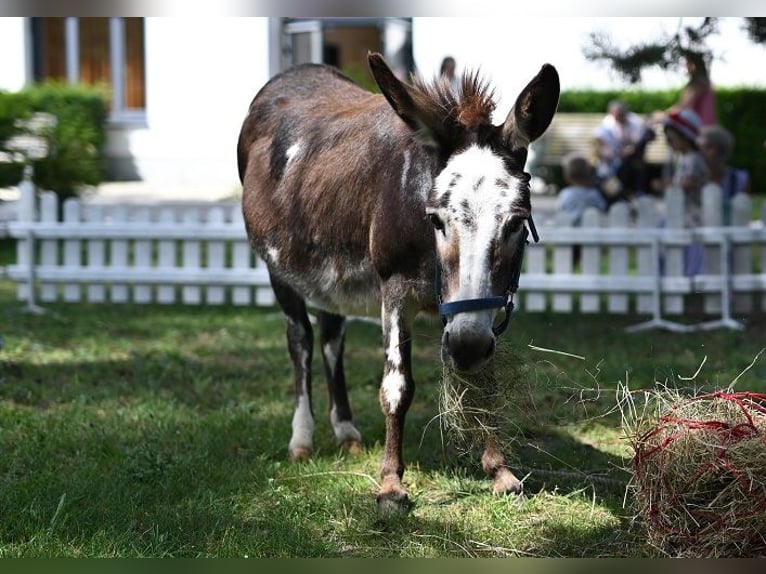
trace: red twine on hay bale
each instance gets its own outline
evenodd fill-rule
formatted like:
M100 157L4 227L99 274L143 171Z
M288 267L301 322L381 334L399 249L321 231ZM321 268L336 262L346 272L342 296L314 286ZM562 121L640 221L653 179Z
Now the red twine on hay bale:
M766 488L743 475L742 468L736 468L729 456L729 449L744 440L754 440L763 444L766 452L766 393L719 391L686 399L659 418L656 426L636 438L633 465L637 486L637 495L656 538L665 541L672 540L674 544L698 544L704 540L711 540L713 535L718 536L717 542L728 537L724 530L740 525L747 519L761 520L766 512ZM690 453L698 456L689 467L689 476L667 476L668 466L677 452L669 450L681 437L689 437L693 432L706 439L700 453ZM684 415L679 411L698 401L724 401L736 406L732 410L738 420L701 420ZM715 505L719 502L709 483L706 490L702 487L704 478L714 480L713 485L724 489L734 479L744 495L734 506L730 501L725 511ZM710 404L711 415L720 412L721 403ZM763 543L763 533L755 532L756 545Z

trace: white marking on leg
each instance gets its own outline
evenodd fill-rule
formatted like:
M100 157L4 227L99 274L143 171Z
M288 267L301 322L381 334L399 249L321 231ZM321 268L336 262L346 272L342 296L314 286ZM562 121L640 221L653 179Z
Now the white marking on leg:
M335 376L337 365L341 350L341 346L345 331L345 324L344 324L338 336L333 339L327 341L322 348L324 356L333 377Z
M292 421L292 436L289 445L290 451L299 448L310 450L313 448L313 435L315 423L311 413L308 395L304 393L299 397Z
M404 375L398 371L391 371L385 374L382 384L383 394L392 414L396 411L401 401L404 390L406 387L406 381Z
M398 311L392 311L388 318L389 323L388 338L388 346L386 350L386 357L391 366L397 369L401 367L402 360L399 347L400 343L399 316Z
M342 421L338 420L337 411L334 405L331 410L330 416L337 442L341 444L351 441L361 442L361 434L355 427L351 421Z

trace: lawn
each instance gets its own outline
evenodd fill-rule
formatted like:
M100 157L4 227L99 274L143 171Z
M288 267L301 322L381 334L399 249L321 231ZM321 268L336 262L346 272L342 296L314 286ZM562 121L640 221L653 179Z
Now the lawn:
M441 371L438 361L439 324L421 321L414 342L416 398L407 421L405 482L415 503L409 515L383 522L374 513L384 423L376 397L383 364L378 327L355 321L348 328L346 365L354 416L367 448L355 457L337 449L329 426L321 365L315 352L316 454L309 462L289 463L287 454L292 408L292 374L284 341L284 319L274 308L54 304L42 316L26 313L9 282L0 285L0 557L476 557L544 556L549 557L653 556L629 507L629 446L622 433L617 398L621 388L651 388L656 382L713 389L726 386L740 375L736 389L766 391L766 358L753 362L766 343L766 320L756 315L742 332L720 331L683 335L659 331L625 334L622 329L646 317L517 312L504 339L523 359L512 461L525 486L525 497L493 497L475 457L459 455L440 427L438 405Z

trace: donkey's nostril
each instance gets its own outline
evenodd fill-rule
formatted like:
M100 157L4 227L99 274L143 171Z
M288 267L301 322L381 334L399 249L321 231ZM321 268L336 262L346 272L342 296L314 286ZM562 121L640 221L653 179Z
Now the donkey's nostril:
M451 336L445 332L443 342L443 347L447 352L452 361L453 365L459 370L464 371L469 371L481 367L493 355L495 348L495 342L493 337L489 336L473 334L467 335L454 334Z

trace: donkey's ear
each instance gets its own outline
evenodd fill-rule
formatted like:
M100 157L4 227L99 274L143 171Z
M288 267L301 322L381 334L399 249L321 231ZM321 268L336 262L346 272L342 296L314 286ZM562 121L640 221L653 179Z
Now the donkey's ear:
M372 75L380 89L390 105L397 114L410 128L414 133L415 140L426 147L439 148L446 135L444 128L444 118L439 109L433 107L423 93L399 80L379 53L368 53L368 61Z
M507 117L502 128L502 137L509 149L525 148L543 134L548 127L556 111L560 93L560 85L558 73L552 65L544 64L539 72L520 93L513 107Z

